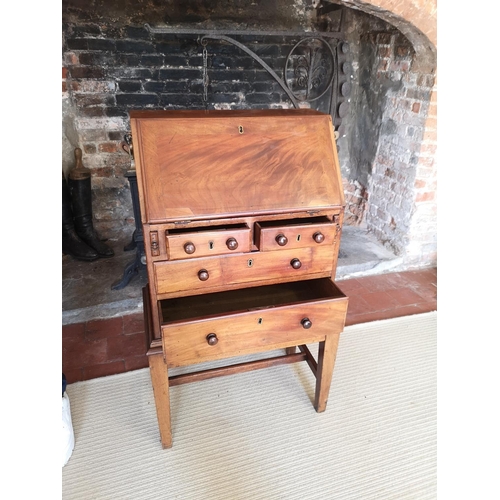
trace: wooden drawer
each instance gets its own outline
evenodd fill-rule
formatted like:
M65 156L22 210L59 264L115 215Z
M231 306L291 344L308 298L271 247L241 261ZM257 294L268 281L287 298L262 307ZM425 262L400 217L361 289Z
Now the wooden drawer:
M278 284L216 293L165 300L161 302L162 340L168 366L175 367L303 344L325 340L327 335L342 332L349 301L339 288L328 278Z
M304 219L298 219L286 221L279 221L259 222L255 223L255 242L260 251L266 251L281 250L293 248L301 248L311 246L327 246L333 244L340 228L337 224L325 217L320 218Z
M203 293L210 291L216 291L226 286L251 286L252 282L281 281L288 281L300 279L306 279L310 275L317 275L312 277L331 276L331 272L333 257L333 249L331 245L314 248L303 248L264 253L259 252L193 259L182 261L165 261L153 263L156 289L158 295L167 294L174 296Z
M214 226L206 228L202 228L197 231L182 229L167 231L166 236L167 255L169 260L175 260L200 257L233 253L249 252L251 249L251 231L247 224L235 224L226 226Z

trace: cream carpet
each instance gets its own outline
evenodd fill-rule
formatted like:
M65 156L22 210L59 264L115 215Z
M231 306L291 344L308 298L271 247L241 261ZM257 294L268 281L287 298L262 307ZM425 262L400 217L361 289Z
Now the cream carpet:
M173 448L164 451L160 444L152 389L148 369L68 385L76 444L72 457L62 471L62 499L67 500L111 499L116 500L169 499L231 500L318 499L411 499L420 500L436 498L437 312L423 314L347 327L341 337L326 413L318 414L313 410L314 378L306 363L296 363L171 388ZM317 346L310 346L313 353L317 353Z

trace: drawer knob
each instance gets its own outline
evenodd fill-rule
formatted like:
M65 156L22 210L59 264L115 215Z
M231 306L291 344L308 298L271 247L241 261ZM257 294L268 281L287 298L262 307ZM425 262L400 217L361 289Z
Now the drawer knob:
M288 242L288 240L286 236L280 233L280 234L277 235L275 239L279 246L285 246Z
M196 249L195 245L191 242L187 242L184 246L184 251L188 254L192 254L194 253Z
M209 276L209 274L207 270L203 269L198 272L198 276L201 281L205 281L208 280Z
M229 250L236 250L238 247L238 243L236 239L234 238L229 238L226 242L226 244Z
M311 320L310 319L306 317L301 320L301 323L304 329L308 329L311 328L312 324Z
M320 232L316 232L315 234L314 232L313 238L316 243L321 243L323 242L325 238L323 234Z
M212 346L216 345L218 343L218 339L215 333L211 333L207 335L206 339L208 344Z
M299 269L301 267L301 263L299 259L295 258L296 259L292 259L290 263L293 268L295 269Z

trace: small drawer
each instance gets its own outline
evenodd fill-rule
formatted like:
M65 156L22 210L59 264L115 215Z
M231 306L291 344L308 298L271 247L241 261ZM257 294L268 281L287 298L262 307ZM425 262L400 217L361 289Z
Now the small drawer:
M331 270L334 257L332 246L319 246L315 248L303 248L284 250L280 252L252 252L244 254L228 255L178 261L165 261L153 263L156 290L158 295L182 296L217 291L225 287L250 286L257 282L286 281L319 277L331 276Z
M200 228L199 230L187 229L179 229L166 232L166 237L167 255L169 260L176 260L234 253L249 252L251 245L251 231L247 224L235 224L227 226L215 226Z
M280 221L259 222L255 223L255 242L260 251L268 251L315 246L327 246L333 244L341 227L324 216L323 218L299 219Z
M323 341L328 334L339 333L343 330L348 302L347 296L328 278L286 283L209 294L164 300L160 302L162 341L168 367L175 367L264 351Z

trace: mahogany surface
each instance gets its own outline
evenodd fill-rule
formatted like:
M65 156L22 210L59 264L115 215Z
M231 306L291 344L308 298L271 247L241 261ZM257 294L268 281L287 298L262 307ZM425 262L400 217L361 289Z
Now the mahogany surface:
M135 111L130 113L137 172L149 285L144 289L144 309L150 367L162 447L172 447L169 386L287 363L306 361L316 378L314 409L321 413L326 407L340 334L344 327L348 299L334 282L344 213L344 198L331 117L312 110L181 111ZM228 360L237 356L283 349L283 356L241 363ZM210 369L195 369L201 362L228 359L226 366ZM192 373L169 377L168 368L193 365ZM314 359L306 344L318 342L318 360Z
M230 215L272 212L277 209L292 211L311 208L326 208L343 205L343 190L336 171L332 168L336 155L332 141L330 116L319 113L301 115L299 120L296 114L284 113L270 115L272 119L249 113L230 114L218 119L210 114L200 116L172 119L138 118L134 130L138 143L133 149L137 152L136 167L141 180L139 185L144 207L141 211L144 223L182 218L197 219L211 215Z

